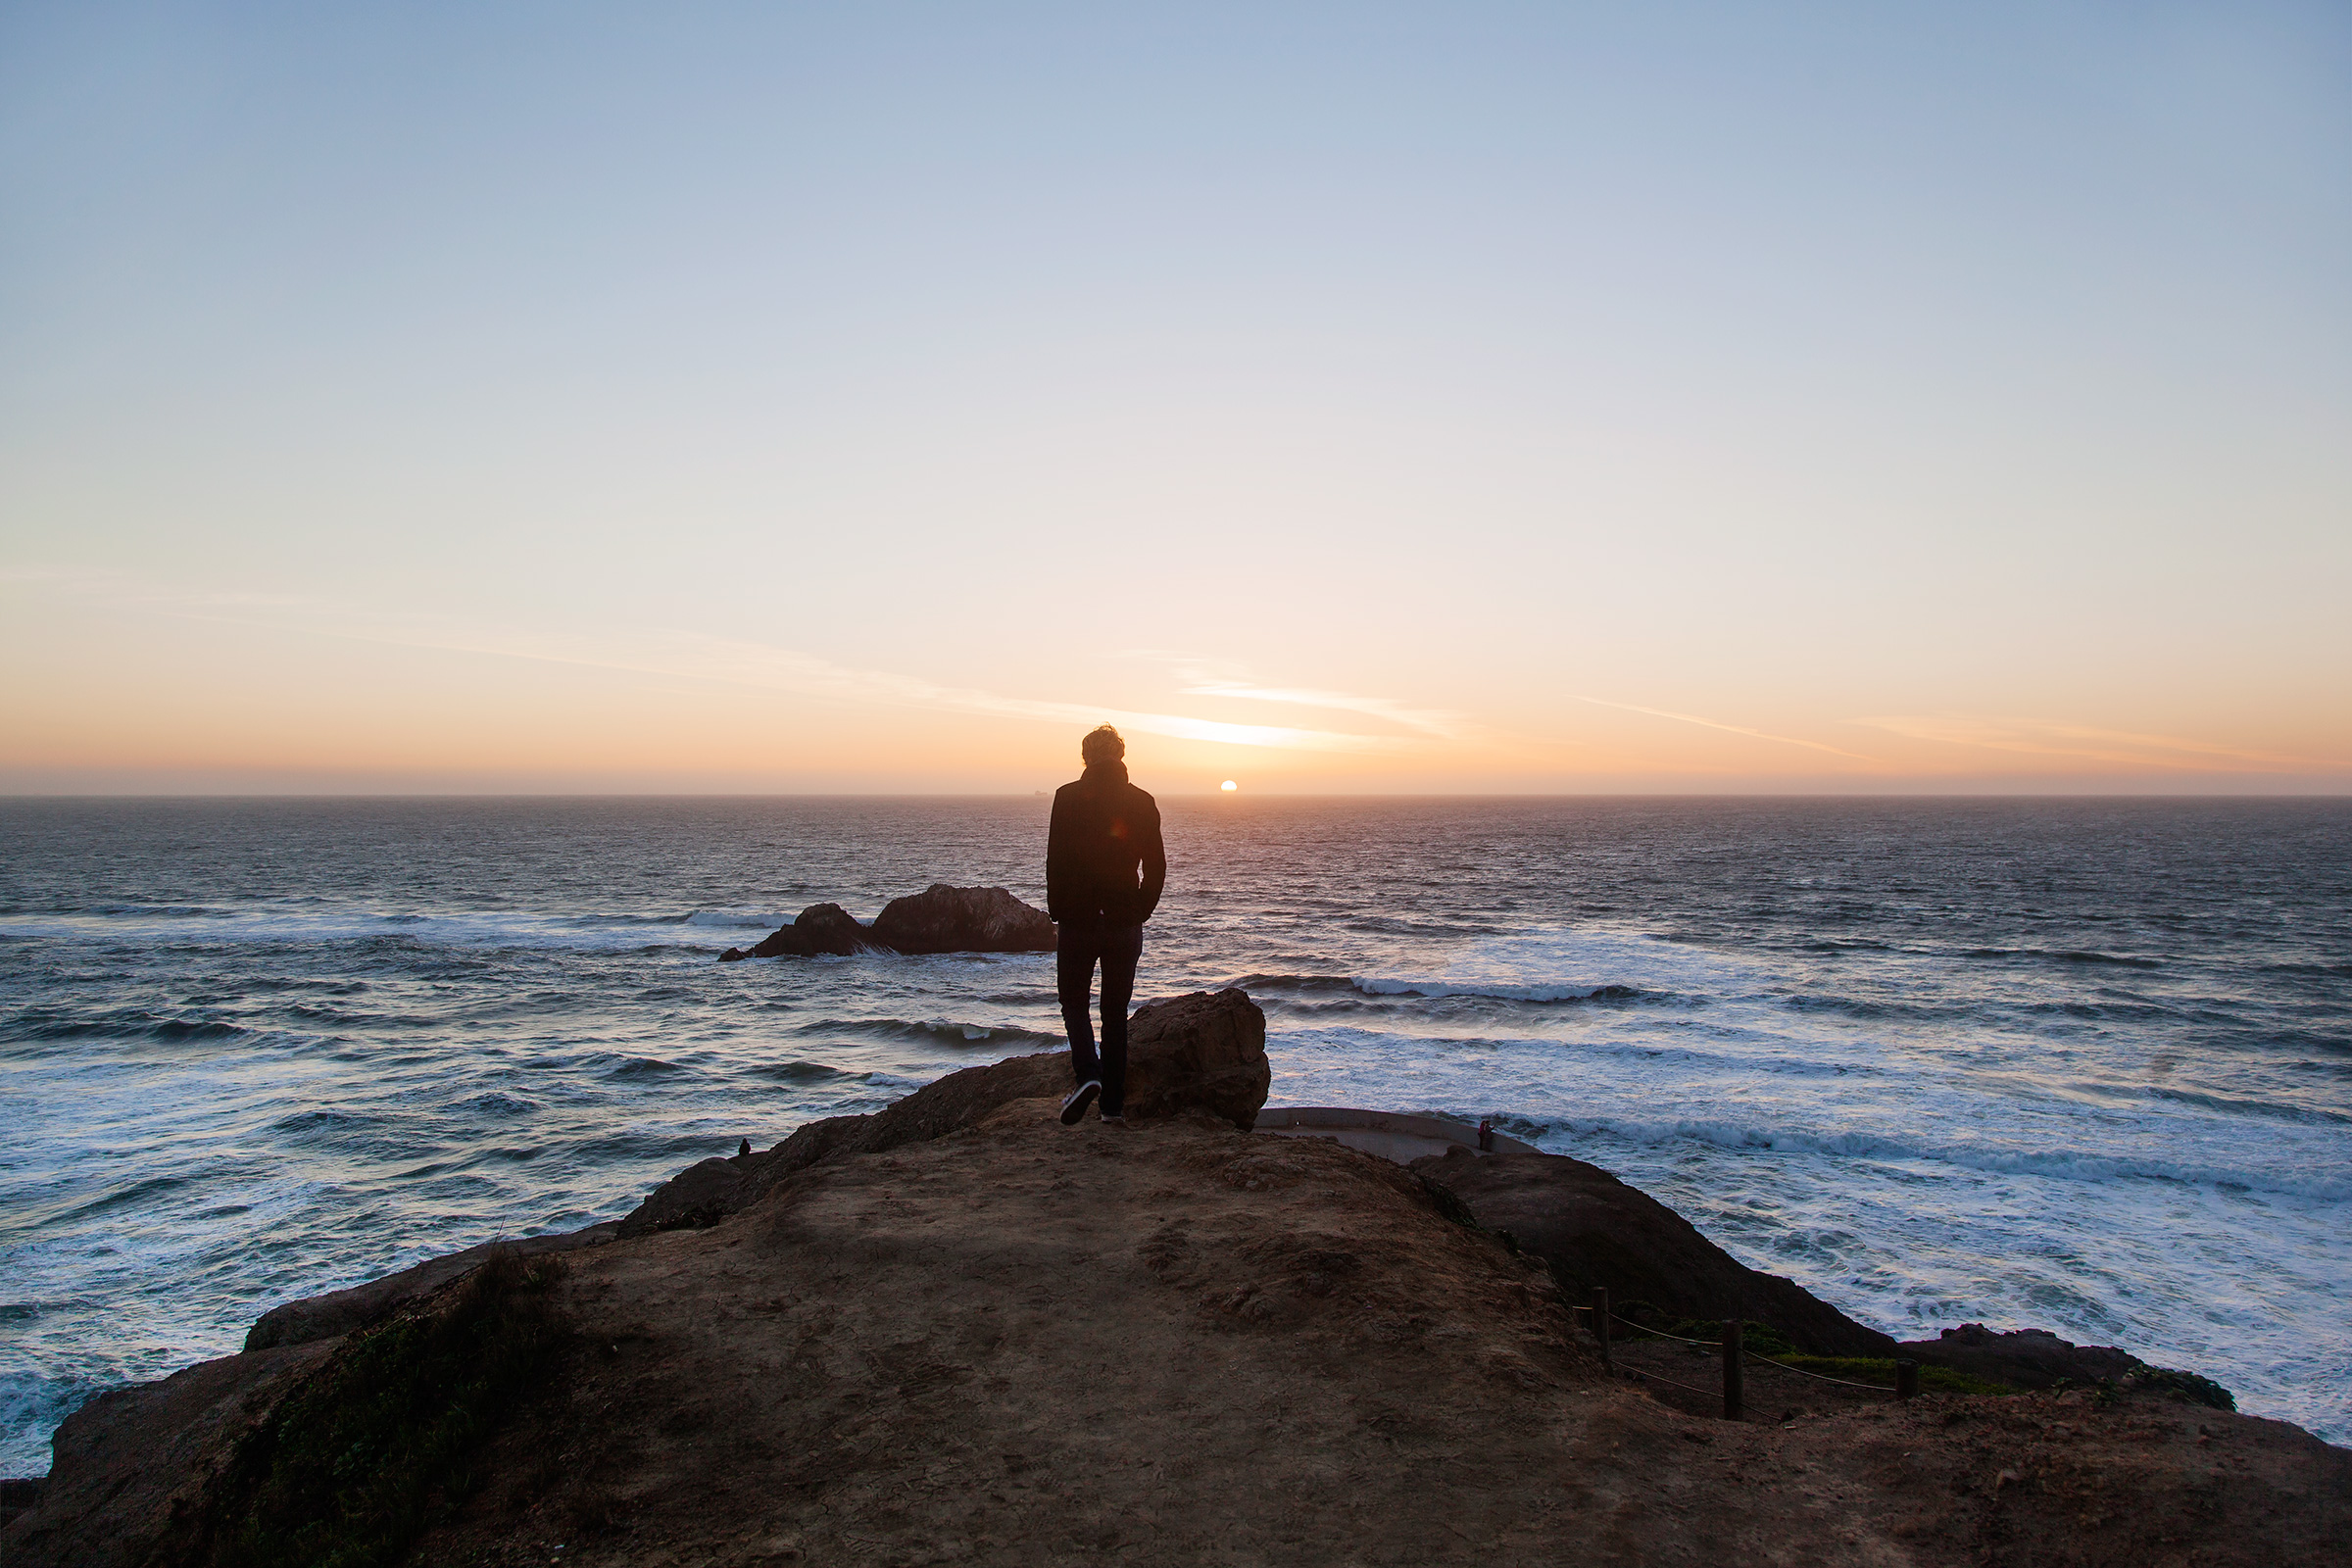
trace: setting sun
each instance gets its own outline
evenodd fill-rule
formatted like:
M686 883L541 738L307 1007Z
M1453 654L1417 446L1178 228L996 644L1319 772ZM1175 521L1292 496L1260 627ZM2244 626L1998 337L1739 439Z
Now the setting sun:
M1236 781L1228 779L1222 782L1219 787L1222 792L1238 792L1238 785Z

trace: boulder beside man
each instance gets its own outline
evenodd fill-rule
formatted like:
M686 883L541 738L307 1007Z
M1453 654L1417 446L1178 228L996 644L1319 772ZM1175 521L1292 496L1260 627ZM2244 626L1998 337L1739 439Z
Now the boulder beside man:
M1054 800L1047 852L1048 911L1057 928L1056 981L1077 1086L1061 1106L1061 1121L1074 1126L1099 1095L1102 1121L1124 1126L1124 1087L1127 1061L1128 1016L1142 946L1142 927L1155 909L1167 876L1158 812L1153 797L1129 783L1122 738L1113 727L1104 724L1084 736L1081 749L1085 766L1081 779L1060 787ZM1098 963L1101 968L1102 1036L1099 1054L1092 1025L1090 996Z

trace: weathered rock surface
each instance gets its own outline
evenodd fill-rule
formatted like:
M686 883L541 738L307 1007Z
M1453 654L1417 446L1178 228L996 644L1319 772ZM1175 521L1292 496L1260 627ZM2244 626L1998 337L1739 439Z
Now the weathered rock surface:
M2045 1330L2030 1329L1996 1333L1980 1323L1942 1331L1936 1340L1903 1343L1898 1352L1993 1381L2031 1389L2048 1388L2063 1381L2090 1384L2151 1370L2137 1357L2112 1347L2080 1347Z
M1052 952L1056 946L1055 926L1048 915L1001 888L959 888L935 883L923 893L891 901L874 921L869 933L876 943L902 954L916 955L967 952Z
M955 1134L802 1169L719 1225L627 1238L578 1252L552 1298L571 1332L557 1366L469 1464L475 1483L411 1558L424 1564L564 1564L775 1567L872 1561L1004 1565L1544 1565L1762 1564L1941 1568L1987 1563L2338 1565L2352 1518L2352 1457L2287 1426L2132 1396L1948 1396L1740 1423L1679 1412L1601 1373L1547 1269L1446 1218L1412 1173L1328 1142L1249 1138L1205 1112L1065 1130L1041 1099L1003 1104ZM262 1418L328 1344L237 1355L94 1406L62 1445L54 1495L0 1536L9 1568L174 1565L172 1498L201 1500L219 1444Z
M34 1506L0 1533L0 1560L14 1568L136 1568L180 1562L206 1487L228 1464L240 1441L332 1352L338 1341L322 1340L202 1362L163 1380L98 1396L63 1423L53 1439L54 1468Z
M1126 1111L1131 1118L1156 1118L1200 1109L1249 1132L1265 1102L1271 1082L1263 1011L1238 987L1211 993L1201 992L1152 1004L1131 1015Z
M265 1313L248 1333L244 1349L251 1351L300 1345L339 1336L383 1319L403 1305L429 1295L480 1265L496 1249L505 1248L524 1256L576 1250L608 1242L617 1233L617 1222L608 1221L573 1232L485 1244L440 1257L358 1286L285 1303Z
M773 1151L766 1153L706 1158L666 1181L618 1223L617 1235L633 1236L674 1229L705 1227L748 1205L771 1181L755 1188L749 1178L770 1167ZM830 1118L834 1121L856 1121L863 1118Z
M969 952L1053 952L1056 944L1052 918L1002 888L958 888L934 883L925 893L891 901L871 927L861 925L835 903L814 905L750 950L727 948L719 961L758 957L844 955L868 951L917 955Z
M805 932L798 926L778 926L749 948L731 948L719 956L719 964L732 964L740 959L813 959L816 954Z
M809 906L797 916L792 929L806 942L811 954L845 956L872 948L865 927L837 904L828 902Z
M1458 1150L1415 1161L1412 1167L1455 1193L1484 1229L1509 1232L1521 1248L1543 1258L1582 1301L1595 1286L1609 1289L1613 1311L1635 1319L1644 1304L1672 1318L1741 1319L1772 1324L1802 1350L1821 1355L1890 1356L1899 1353L1892 1338L1856 1322L1790 1281L1742 1266L1675 1211L1597 1167L1563 1155L1507 1152L1482 1157Z
M721 953L719 962L732 962L752 957L813 956L816 953L808 936L800 931L796 924L786 924L749 949L729 947Z
M620 1223L619 1234L630 1236L708 1223L747 1206L792 1174L817 1164L938 1138L970 1126L1009 1102L1061 1097L1074 1087L1066 1051L1016 1057L953 1073L873 1114L827 1118L805 1125L765 1153L704 1161L662 1185ZM1135 1119L1165 1117L1200 1109L1246 1132L1253 1126L1270 1085L1263 1011L1238 987L1154 1002L1137 1010L1130 1018L1128 1114Z
M779 928L750 950L728 949L721 955L721 961L732 961L747 957L810 956L821 955L846 956L873 948L865 928L836 903L822 903L804 909L793 922Z

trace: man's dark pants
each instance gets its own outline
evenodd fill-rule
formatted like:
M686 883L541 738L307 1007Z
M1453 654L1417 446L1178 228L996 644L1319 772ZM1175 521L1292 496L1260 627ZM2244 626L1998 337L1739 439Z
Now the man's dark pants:
M1110 925L1071 922L1057 926L1056 985L1078 1084L1099 1078L1102 1084L1101 1115L1123 1115L1128 1037L1128 1012L1142 948L1142 924ZM1094 970L1101 963L1102 1047L1099 1059L1089 1006Z

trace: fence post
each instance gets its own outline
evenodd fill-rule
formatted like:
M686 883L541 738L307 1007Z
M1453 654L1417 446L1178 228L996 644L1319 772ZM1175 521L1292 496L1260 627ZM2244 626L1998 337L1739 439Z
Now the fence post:
M1894 1361L1897 1398L1909 1399L1918 1396L1920 1383L1920 1365L1915 1359L1899 1358Z
M1591 1301L1591 1308L1593 1330L1598 1343L1600 1356L1604 1369L1614 1371L1610 1326L1609 1299L1607 1287L1593 1287Z
M1743 1403L1743 1365L1742 1321L1735 1318L1723 1321L1722 1342L1724 1417L1728 1420L1737 1421L1741 1419Z

